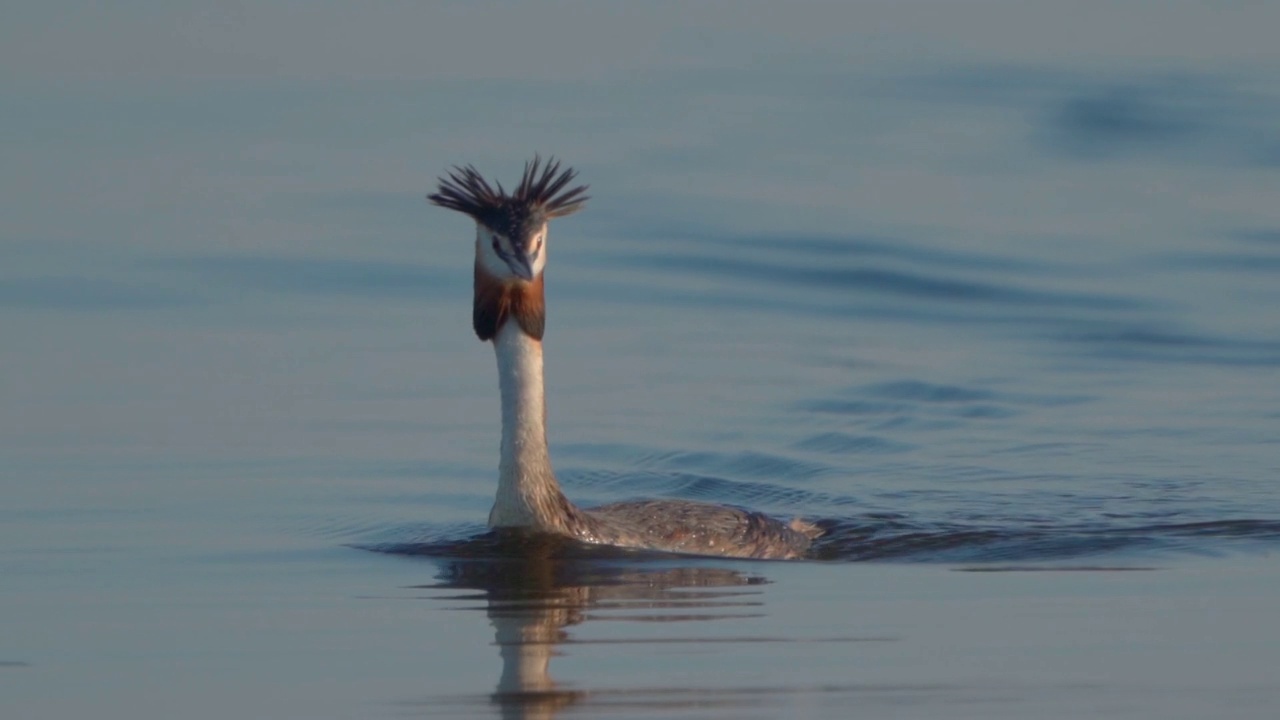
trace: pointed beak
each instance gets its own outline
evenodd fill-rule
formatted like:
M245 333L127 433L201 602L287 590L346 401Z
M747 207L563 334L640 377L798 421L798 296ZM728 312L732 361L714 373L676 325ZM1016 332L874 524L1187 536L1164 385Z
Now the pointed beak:
M513 256L509 259L508 264L516 275L525 281L532 282L536 273L534 267L542 250L542 240L536 236L530 237L526 236L521 238L515 245Z
M515 274L525 281L532 281L534 277L531 258L525 253L519 252L513 257L509 258L507 264Z
M533 258L528 251L517 246L510 253L504 252L495 239L493 247L494 252L513 274L525 281L532 281L534 277L533 262L536 253Z

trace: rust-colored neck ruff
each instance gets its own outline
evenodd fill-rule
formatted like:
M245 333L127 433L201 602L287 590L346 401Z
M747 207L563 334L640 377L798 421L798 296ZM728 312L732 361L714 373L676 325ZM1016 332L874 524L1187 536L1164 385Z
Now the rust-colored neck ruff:
M478 337L485 341L492 341L508 318L514 318L525 334L536 340L542 340L545 326L545 305L543 276L539 275L532 281L527 282L519 280L502 281L494 277L485 270L477 259L474 272L473 328Z

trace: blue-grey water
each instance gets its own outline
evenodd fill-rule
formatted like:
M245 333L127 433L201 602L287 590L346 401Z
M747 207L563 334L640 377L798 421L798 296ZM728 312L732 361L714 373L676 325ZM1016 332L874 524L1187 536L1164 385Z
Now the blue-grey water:
M740 717L1273 718L1280 698L1280 204L1280 11L1271 3L783 3L218 5L138 3L9 6L0 38L0 714L3 718ZM422 199L449 165L466 162L509 182L534 151L561 156L593 187L588 210L551 226L546 350L552 456L568 495L584 505L645 496L724 502L814 520L827 531L807 563L724 561L491 541L483 524L495 487L498 409L492 352L470 333L471 225Z

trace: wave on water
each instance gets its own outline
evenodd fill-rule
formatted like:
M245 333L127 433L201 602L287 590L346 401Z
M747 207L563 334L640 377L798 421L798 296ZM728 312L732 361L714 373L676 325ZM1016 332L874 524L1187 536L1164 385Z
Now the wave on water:
M1050 561L1124 555L1215 555L1246 549L1241 543L1253 544L1258 548L1280 542L1280 521L1243 519L1111 527L1095 525L1044 527L938 525L928 526L895 520L863 521L829 521L821 524L827 532L811 552L814 559L849 561L891 560L913 562L1014 562Z

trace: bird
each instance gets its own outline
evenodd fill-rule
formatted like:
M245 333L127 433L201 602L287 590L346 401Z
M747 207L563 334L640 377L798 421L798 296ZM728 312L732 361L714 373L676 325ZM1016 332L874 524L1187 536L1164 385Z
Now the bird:
M546 314L544 269L547 263L549 222L581 211L589 198L586 185L573 185L578 172L549 156L545 162L537 155L526 163L518 184L508 193L498 181L490 183L471 165L453 167L438 179L438 190L426 197L432 204L470 216L476 227L472 319L473 330L480 340L492 343L496 355L501 405L501 435L497 494L488 518L489 528L567 537L588 544L692 555L772 559L801 559L822 530L801 518L785 522L765 514L738 507L678 499L650 499L626 501L581 509L566 497L552 469L546 431L543 347Z

